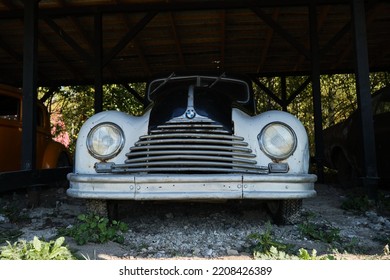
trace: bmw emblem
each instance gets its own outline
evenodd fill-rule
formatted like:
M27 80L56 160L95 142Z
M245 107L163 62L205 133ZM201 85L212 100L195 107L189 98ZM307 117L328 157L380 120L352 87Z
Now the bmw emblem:
M188 119L193 119L196 115L196 113L194 109L188 109L185 114Z

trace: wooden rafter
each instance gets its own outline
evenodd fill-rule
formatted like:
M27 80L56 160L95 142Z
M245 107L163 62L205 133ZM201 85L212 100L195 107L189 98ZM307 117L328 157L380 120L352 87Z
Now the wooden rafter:
M220 34L221 40L221 47L220 45L221 52L220 50L221 54L219 65L220 69L224 69L225 67L225 57L226 39L226 10L222 10L220 13L221 27L221 36Z
M267 24L274 29L275 32L279 34L282 38L289 42L297 51L303 55L308 59L310 59L310 54L307 48L298 41L288 32L281 26L269 16L261 9L257 7L253 7L252 9L256 14L260 18Z
M119 52L123 50L124 46L125 48L143 28L159 13L157 12L149 12L136 24L133 27L114 47L104 59L103 63L103 67L109 63Z
M62 28L53 20L50 18L43 18L44 22L61 38L77 53L80 57L88 62L92 62L93 61L93 57L89 54L89 52L84 49Z
M334 69L339 68L346 59L353 54L354 47L353 42L354 41L350 40L349 41L345 48L344 48L339 56L339 58L333 66ZM379 5L372 4L366 8L366 18L365 16L366 23L366 27L368 30L370 25L375 19L376 12L382 7ZM351 27L351 21L347 23L345 27Z
M318 28L317 32L321 32L320 31L323 27L330 11L331 7L331 6L328 5L321 8L320 14L317 20L317 28ZM300 65L304 62L306 56L300 55L294 67L294 70L298 70ZM307 31L305 43L305 48L310 48L310 35Z
M179 59L179 63L185 71L186 67L187 69L185 61L181 44L179 36L177 30L177 28L174 16L172 12L169 12L168 14L169 20L171 24L173 35L177 52Z
M268 27L268 28L265 39L265 43L262 49L260 56L260 60L259 65L257 71L258 73L262 69L266 60L267 54L268 56L268 51L270 47L274 32L274 29L270 27ZM280 8L276 8L273 10L272 17L273 21L275 21L276 22L279 16L280 12Z
M61 63L64 67L73 77L75 80L81 79L82 76L80 72L67 61L54 47L50 42L50 41L45 38L39 31L38 34L38 38L39 40L45 48L51 52L53 56L57 59L57 61Z

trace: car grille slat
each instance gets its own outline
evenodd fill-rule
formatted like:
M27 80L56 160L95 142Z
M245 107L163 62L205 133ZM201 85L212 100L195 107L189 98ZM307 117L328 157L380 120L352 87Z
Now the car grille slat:
M196 149L192 150L188 149L184 150L180 150L178 149L182 146L176 146L175 151L176 155L209 155L222 156L247 158L254 158L255 156L254 154L237 152L224 151L204 150L198 150ZM147 149L144 151L139 151L136 153L127 153L126 155L129 159L134 157L147 156L170 155L172 154L172 151L167 150L163 148L161 150L157 150ZM250 152L250 149L245 150Z
M212 173L249 173L253 174L268 173L268 167L258 166L256 160L253 160L256 156L248 146L243 137L237 136L226 130L223 126L213 122L201 122L197 123L191 122L170 123L168 122L151 130L149 134L141 136L126 155L127 159L124 164L117 164L112 168L112 172L117 173L146 173L150 174L169 173L181 174Z
M153 156L148 156L147 159L148 163L158 161L167 161L169 164L171 160L175 160L177 159L189 161L193 160L194 165L196 161L219 162L238 162L248 164L256 164L256 161L252 160L245 159L239 158L225 157L219 156L197 155L182 155L177 154L173 155ZM130 163L143 162L145 161L145 157L138 157L140 158L135 158L126 160L125 163Z
M232 146L228 146L196 145L191 145L191 147L185 147L182 145L155 145L151 146L146 145L144 146L134 146L130 148L130 152L137 151L142 151L147 150L145 151L160 150L164 151L167 150L175 150L180 151L184 149L189 151L197 149L212 150L218 151L219 150L226 151L243 152L248 154L248 156L252 156L255 157L255 155L251 154L251 149L243 147Z

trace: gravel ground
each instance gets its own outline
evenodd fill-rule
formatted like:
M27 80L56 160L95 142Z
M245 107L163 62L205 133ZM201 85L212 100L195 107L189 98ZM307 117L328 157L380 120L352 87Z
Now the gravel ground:
M342 210L339 205L346 199L346 192L328 185L316 185L317 197L304 200L302 217L302 221L295 225L279 226L273 223L271 218L267 213L264 203L243 203L237 202L215 203L196 203L184 202L146 203L123 202L119 203L119 220L129 225L129 230L125 234L125 240L123 244L112 242L101 244L89 243L81 246L76 244L72 238L66 237L67 245L79 254L91 259L253 259L252 249L256 241L247 237L251 234L262 234L269 230L275 240L287 244L292 252L298 252L298 248L305 248L310 252L315 249L318 255L331 254L343 259L388 259L383 250L390 238L390 220L388 214L372 210L358 213ZM32 240L35 235L48 240L56 237L59 228L71 226L76 223L78 214L85 213L85 206L82 200L73 199L66 196L63 190L50 190L41 192L41 201L38 207L27 207L27 195L22 192L0 195L0 210L15 208L19 215L26 218L12 223L6 214L0 214L0 230L20 229L23 233L18 239ZM337 239L328 242L315 240L302 234L300 229L305 222L316 226L316 232L337 230Z

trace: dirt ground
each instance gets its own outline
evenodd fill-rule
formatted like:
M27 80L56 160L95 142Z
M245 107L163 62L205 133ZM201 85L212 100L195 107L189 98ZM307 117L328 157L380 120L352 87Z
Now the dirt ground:
M293 244L299 248L315 249L320 254L329 254L333 248L345 251L331 252L339 259L389 259L388 255L384 254L385 247L390 238L390 224L388 212L380 210L376 207L363 211L348 211L341 208L342 203L347 200L350 192L330 185L316 184L317 196L303 201L303 219L314 225L319 225L318 230L329 228L337 228L340 239L336 244L331 244L322 240L315 240L301 234L299 225L280 226L272 225L273 234L283 243ZM83 201L67 197L63 189L44 189L40 194L40 204L33 207L28 205L29 194L23 191L12 193L0 194L0 212L2 219L0 219L0 230L20 230L24 233L18 239L30 240L35 236L50 239L56 237L58 228L68 226L75 223L77 215L86 211ZM229 215L238 220L232 221L232 224L258 223L263 228L270 219L264 208L240 208L240 215L232 214L237 212L237 208L231 209L227 206L214 206L201 210L203 216L195 208L192 213L185 204L168 205L155 210L150 210L152 206L141 206L137 211L127 212L125 205L122 209L120 216L121 221L129 223L132 227L137 227L141 234L146 234L141 230L148 232L148 226L155 228L160 226L158 224L148 223L141 225L142 221L159 220L155 217L169 217L171 224L178 223L177 227L165 227L164 235L155 235L157 239L176 234L177 228L182 228L183 221L187 224L200 219L207 215L219 215L225 220L225 226L229 221ZM81 255L91 259L136 259L151 258L150 256L139 254L130 254L129 249L126 245L110 242L102 244L89 243L81 246L76 244L71 238L67 238L67 243L70 248ZM221 259L253 259L253 255L243 251L236 254L220 255L208 258ZM200 255L188 256L177 255L174 259L201 259L206 257ZM28 218L19 220L8 217L12 213L11 208L19 214ZM186 212L185 217L175 213Z

